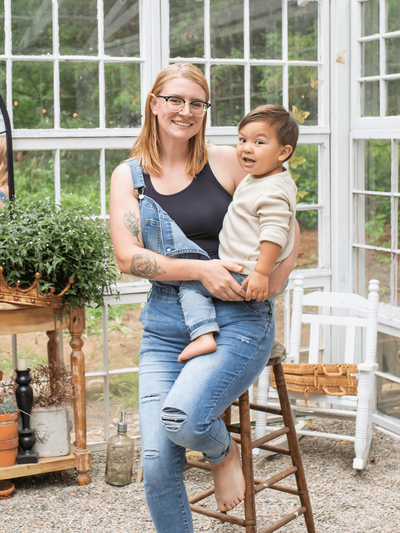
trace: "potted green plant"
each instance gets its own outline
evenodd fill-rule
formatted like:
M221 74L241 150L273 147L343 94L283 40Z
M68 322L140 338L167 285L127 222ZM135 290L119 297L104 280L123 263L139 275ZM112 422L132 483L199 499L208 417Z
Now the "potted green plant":
M0 264L2 268L5 282L10 286L18 285L21 289L30 287L36 278L38 282L37 290L43 294L56 295L63 291L72 278L75 282L62 297L62 303L72 307L84 306L86 302L103 306L103 293L111 293L111 285L117 281L118 273L114 257L108 225L105 221L93 218L89 208L76 208L69 206L58 206L48 200L29 202L15 199L5 208L0 211Z

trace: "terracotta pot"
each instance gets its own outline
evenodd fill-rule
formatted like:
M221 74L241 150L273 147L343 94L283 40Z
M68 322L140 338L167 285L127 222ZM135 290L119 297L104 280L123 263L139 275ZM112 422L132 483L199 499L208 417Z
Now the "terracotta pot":
M15 465L18 449L18 424L17 420L18 416L18 412L13 412L15 413L0 414L0 467L7 467Z

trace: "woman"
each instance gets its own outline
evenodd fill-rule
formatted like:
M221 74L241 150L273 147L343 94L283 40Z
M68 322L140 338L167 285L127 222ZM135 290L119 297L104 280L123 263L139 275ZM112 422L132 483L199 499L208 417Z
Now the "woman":
M222 511L229 511L244 498L244 481L237 444L231 439L220 416L229 405L252 384L265 366L272 348L271 333L274 323L270 302L243 302L245 293L228 271L240 272L242 267L233 263L218 260L218 232L235 188L244 176L233 147L205 144L205 114L208 107L209 91L205 77L199 69L189 64L172 64L160 72L147 98L143 130L132 148L131 157L137 158L144 173L145 189L133 190L131 169L128 164L122 164L114 171L111 182L110 223L116 257L122 272L151 279L153 287L141 317L144 329L140 353L139 385L141 430L144 479L147 502L158 533L185 533L193 531L190 507L183 482L183 472L186 465L185 448L201 451L211 465L218 508ZM215 305L221 332L216 338L217 351L182 364L176 360L189 341L181 315L176 284L178 280L199 280L217 299ZM145 230L140 224L139 200L144 194L155 200L176 221L187 237L207 252L212 260L168 257L143 247L159 230L151 221L145 220ZM293 266L297 250L296 246L294 252L275 272L270 282L271 296L280 292Z

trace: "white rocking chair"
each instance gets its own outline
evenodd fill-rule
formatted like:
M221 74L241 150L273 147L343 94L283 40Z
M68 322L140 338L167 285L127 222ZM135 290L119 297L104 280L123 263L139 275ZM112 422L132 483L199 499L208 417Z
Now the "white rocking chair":
M358 388L356 396L347 395L335 396L323 394L308 394L308 408L303 393L289 392L293 414L299 416L319 418L355 419L355 436L312 431L297 430L298 436L305 435L354 442L355 457L353 461L353 469L363 470L368 460L372 437L372 414L375 403L375 372L378 368L376 357L379 291L379 283L376 279L369 282L369 294L367 299L355 294L317 291L304 295L303 277L299 276L295 279L290 336L290 344L287 363L329 363L358 364ZM300 347L302 324L310 324L308 359L300 361ZM264 388L259 386L259 394L266 397L266 406L275 405L270 401L277 397L276 391L272 386L267 386L267 395ZM303 313L303 306L312 306L320 308L318 314ZM325 346L320 345L320 335L323 329ZM331 339L336 349L329 350ZM347 330L344 338L343 329Z

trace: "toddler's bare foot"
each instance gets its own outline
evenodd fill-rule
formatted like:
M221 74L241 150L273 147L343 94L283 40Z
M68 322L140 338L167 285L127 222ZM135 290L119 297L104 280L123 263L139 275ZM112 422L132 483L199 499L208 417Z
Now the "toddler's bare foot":
M217 346L212 333L208 333L197 338L186 347L182 352L178 358L178 362L183 362L190 359L200 355L204 355L216 351Z
M222 512L230 511L240 503L244 499L245 489L245 482L240 461L240 456L238 444L233 440L227 457L219 463L213 464L209 463L214 480L215 496L217 503L218 509Z

